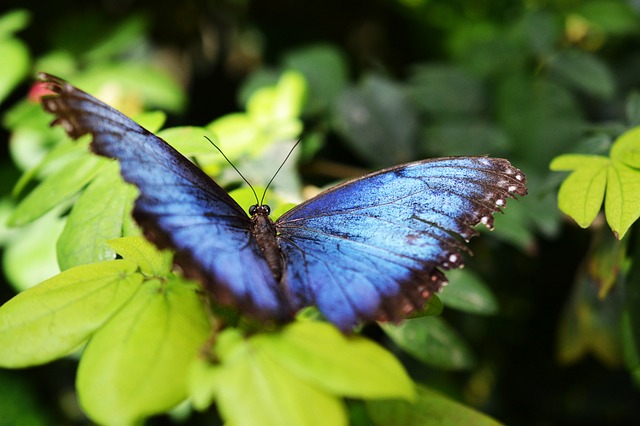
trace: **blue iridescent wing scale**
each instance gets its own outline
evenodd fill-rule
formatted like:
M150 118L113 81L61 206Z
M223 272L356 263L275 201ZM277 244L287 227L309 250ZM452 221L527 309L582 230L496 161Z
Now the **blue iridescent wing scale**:
M164 141L146 130L116 110L60 79L46 74L40 74L39 79L47 84L47 88L56 94L42 98L44 108L58 117L52 124L60 124L74 139L86 134L93 134L92 149L98 154L119 160L122 178L138 187L139 195L135 202L133 216L141 226L147 238L160 247L170 247L176 250L176 262L187 276L202 282L218 302L227 305L234 305L259 318L283 320L291 318L292 310L252 236L250 219L240 206L221 188L203 172Z
M328 319L343 329L348 329L358 322L379 319L398 320L415 310L421 309L428 298L446 283L443 270L462 266L462 252L467 251L463 242L478 233L473 227L481 223L493 227L492 214L499 211L509 197L526 194L525 176L506 160L483 157L454 157L420 161L380 171L332 188L286 213L276 222L279 243L286 260L284 284L296 306L315 304Z

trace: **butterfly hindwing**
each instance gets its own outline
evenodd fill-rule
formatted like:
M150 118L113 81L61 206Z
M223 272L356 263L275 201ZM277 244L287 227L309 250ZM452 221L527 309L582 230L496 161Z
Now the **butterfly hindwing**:
M335 187L285 213L276 223L280 245L287 263L285 284L296 303L302 306L316 304L326 317L345 330L362 320L383 319L399 319L413 310L422 308L426 299L446 282L441 270L462 266L462 252L466 249L460 237L467 240L478 233L473 227L480 222L492 227L492 214L505 205L507 198L526 194L524 175L505 160L482 157L455 157L422 161L387 169Z
M124 179L138 188L139 195L135 202L133 215L149 239L161 247L170 247L176 250L176 262L184 271L186 275L203 283L219 302L229 305L236 305L260 318L284 319L290 317L291 312L277 282L265 261L250 231L250 219L240 206L221 188L203 172L164 141L146 130L121 113L82 91L55 77L43 74L39 77L55 95L43 98L44 109L58 116L54 124L60 124L74 139L88 133L93 135L92 148L98 154L117 159Z

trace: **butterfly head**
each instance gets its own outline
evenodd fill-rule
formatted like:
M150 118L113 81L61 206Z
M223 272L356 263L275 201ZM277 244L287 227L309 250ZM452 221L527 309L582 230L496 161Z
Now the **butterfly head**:
M256 215L269 216L271 211L269 205L257 204L255 205L250 206L249 211L249 215L253 217L254 216Z

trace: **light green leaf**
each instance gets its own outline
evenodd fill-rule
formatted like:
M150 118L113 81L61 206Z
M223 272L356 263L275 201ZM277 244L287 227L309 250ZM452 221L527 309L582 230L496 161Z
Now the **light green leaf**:
M114 259L115 252L105 241L121 236L122 232L124 216L131 213L125 209L130 208L130 203L136 192L131 186L125 184L121 179L117 163L113 162L106 165L97 176L80 195L68 217L64 230L57 244L58 262L62 271L78 265Z
M612 160L618 161L630 167L640 168L640 127L636 127L624 133L616 139L615 143L612 145L610 155Z
M151 276L165 276L171 271L173 258L173 253L169 250L159 250L150 242L141 236L131 236L108 241L108 244L120 255L125 259L135 262L139 267L142 273Z
M586 228L591 224L600 210L604 198L605 188L607 184L607 169L610 161L603 157L594 157L583 162L582 166L569 175L565 181L561 185L558 196L558 204L560 209L575 220L579 226Z
M550 164L550 170L555 171L572 171L579 168L588 167L596 168L599 166L604 166L608 165L609 159L602 156L579 154L566 154L555 157Z
M137 288L142 280L141 275L135 273L136 266L133 262L121 260L81 266L70 269L40 284L17 295L0 308L0 366L14 368L42 364L63 356L75 349L120 308Z
M64 169L50 175L22 200L8 221L11 226L19 226L30 222L41 216L58 204L74 195L93 179L100 169L109 160L88 154L70 161Z
M254 143L262 137L260 129L247 114L241 113L234 113L225 115L210 123L207 127L217 138L220 147L225 153L229 159L233 160L254 151ZM258 145L262 146L265 143L259 142Z
M187 397L187 377L190 367L199 347L204 343L210 331L210 326L204 308L194 287L175 278L165 281L151 280L142 284L129 302L98 331L93 336L87 345L79 365L76 385L80 402L87 414L97 423L125 425L134 424L147 416L168 410Z
M220 365L211 363L206 360L198 357L191 365L188 380L188 386L191 403L198 410L206 410L214 401L221 387L225 385L220 379L223 369Z
M622 239L630 227L640 216L640 171L631 168L619 162L613 162L608 169L607 193L605 200L605 209L607 222L618 239Z
M458 269L449 271L447 274L449 280L449 284L439 295L441 300L446 306L458 309L465 312L488 315L494 314L498 312L498 304L497 300L487 285L476 276L468 271Z
M163 130L156 134L163 139L185 156L206 155L219 155L218 151L214 148L206 138L207 137L216 143L216 135L206 128L193 126L184 126L180 127L175 127Z
M452 426L463 425L486 426L497 426L501 423L477 411L424 386L419 386L418 391L418 399L412 403L400 400L390 401L367 401L367 410L374 426L385 426L389 425L400 426Z
M286 71L280 78L275 86L269 87L263 87L257 90L252 94L247 103L247 114L260 126L270 132L274 132L282 133L283 129L277 129L278 124L285 124L297 118L301 112L306 94L306 81L301 73L295 71Z
M10 228L12 232L7 242L2 260L5 274L15 289L21 291L31 287L61 272L56 259L55 245L65 225L65 218L60 218L61 208L56 208L35 221L19 228Z
M264 346L251 339L247 341L234 341L233 350L223 362L222 369L219 374L218 393L217 401L220 412L229 424L236 426L253 426L257 424L264 426L294 425L307 426L334 425L338 426L347 424L346 408L340 398L329 394L295 375L289 370L283 367L269 350L265 350Z
M253 344L262 349L285 368L291 371L295 376L305 380L331 393L358 398L402 398L411 399L413 395L413 384L401 365L391 354L369 340L356 336L347 338L332 325L326 323L300 321L287 326L280 333L259 335L253 338Z
M433 316L407 320L399 325L381 324L383 330L395 343L408 353L425 363L443 369L463 369L471 367L474 361L472 353L457 332L441 318Z
M20 81L27 76L30 60L29 52L25 44L17 39L2 39L0 36L0 57L3 63L2 70L0 74L0 103L4 100Z
M23 29L26 27L30 19L30 14L28 10L22 9L17 9L7 12L0 16L0 38L10 36L14 33Z

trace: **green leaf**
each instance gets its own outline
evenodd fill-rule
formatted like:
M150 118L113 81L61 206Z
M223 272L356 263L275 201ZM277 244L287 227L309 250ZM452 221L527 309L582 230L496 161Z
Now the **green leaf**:
M280 364L278 358L261 344L253 339L239 341L235 332L230 347L226 348L221 371L218 375L217 400L219 411L227 422L236 426L252 426L259 422L262 426L297 425L311 426L316 425L347 425L346 409L341 399L294 375L291 371Z
M335 101L348 82L348 70L346 58L334 45L319 45L307 46L289 53L285 57L283 61L285 67L296 70L305 76L308 86L308 101L305 105L305 113L310 114L317 114L327 110Z
M408 161L415 157L418 126L418 118L414 107L401 86L386 78L370 75L364 79L358 87L345 89L336 104L334 123L336 129L345 139L353 150L363 159L377 166L389 166Z
M428 113L441 115L462 114L467 114L481 111L485 106L485 94L480 80L464 70L456 66L447 64L432 64L415 67L412 71L408 87L408 94L417 106L422 110Z
M139 267L142 273L149 276L165 276L171 271L173 259L173 253L169 250L159 250L150 242L141 236L131 236L108 241L108 244L120 255L125 259L135 262Z
M55 245L65 225L65 219L59 217L62 210L58 208L51 211L39 219L18 229L12 228L12 233L7 241L2 261L5 274L15 289L20 291L31 287L42 281L47 279L60 272L56 258Z
M219 156L218 152L210 143L206 138L207 137L216 143L217 136L208 129L203 127L189 126L183 126L164 129L156 134L163 139L185 156L210 155Z
M295 375L331 393L357 398L404 398L411 399L413 395L413 384L401 365L391 354L369 340L355 336L347 338L329 323L300 321L287 326L279 333L256 336L253 340L254 344Z
M57 244L58 262L62 271L78 265L114 259L116 253L105 241L122 236L124 216L130 214L129 210L136 193L134 188L124 183L120 177L118 165L114 162L106 165L97 176L80 195L68 217L64 230Z
M76 385L80 402L87 414L97 423L126 425L136 423L146 416L166 411L187 397L187 374L198 349L205 341L210 331L207 315L194 286L174 278L165 281L151 280L143 283L125 306L95 333L87 345L79 365Z
M605 63L593 54L575 49L571 49L560 53L552 57L549 65L552 70L563 78L570 84L578 89L595 96L605 99L611 98L615 91L615 79Z
M497 300L487 285L476 276L468 271L460 270L452 270L447 273L449 284L439 295L445 306L455 308L465 312L486 315L491 315L498 312L498 304Z
M30 12L25 9L15 9L4 14L0 16L0 39L13 35L13 33L17 32L23 29L28 25L30 18Z
M612 145L610 155L612 160L615 160L630 167L636 168L640 168L640 127L636 127L629 130L616 139L615 143Z
M130 297L142 281L141 275L135 272L136 266L133 262L121 260L81 266L70 269L38 285L19 294L0 307L0 366L14 368L42 364L63 356L75 349L88 338L90 334L105 323Z
M27 75L29 69L30 57L28 49L26 45L17 39L4 39L0 37L0 53L3 63L2 73L0 73L0 104L11 92Z
M463 425L486 426L497 426L501 423L477 411L424 386L418 386L418 398L412 403L400 400L392 401L367 401L366 406L373 425L413 426L417 425L428 426L452 426Z
M211 363L207 360L198 357L192 364L189 372L188 383L189 394L190 400L195 409L202 411L206 410L213 402L217 395L220 387L225 386L221 379L223 369L220 365Z
M619 162L613 162L608 169L607 184L607 192L605 200L605 209L607 222L618 239L622 239L630 227L640 216L640 171L631 168Z
M399 325L381 324L383 330L398 346L416 358L425 363L443 369L463 369L471 367L474 361L471 351L454 329L439 317L430 316L407 320Z
M601 208L607 183L607 171L610 161L605 157L581 155L560 156L551 163L552 170L564 170L571 166L579 167L562 183L558 196L558 204L560 209L575 220L579 226L586 228L592 223Z
M49 176L24 198L16 208L9 220L10 226L19 226L33 221L63 201L68 199L74 195L93 179L103 165L107 163L106 159L91 155L87 155L75 159L69 162L65 168Z
M580 6L575 9L575 13L589 21L592 25L613 35L623 35L636 32L638 27L638 17L632 5L625 2L621 2L616 0L594 0L582 3L576 3Z

